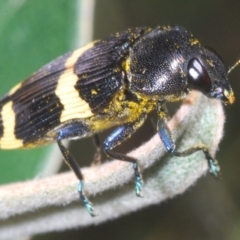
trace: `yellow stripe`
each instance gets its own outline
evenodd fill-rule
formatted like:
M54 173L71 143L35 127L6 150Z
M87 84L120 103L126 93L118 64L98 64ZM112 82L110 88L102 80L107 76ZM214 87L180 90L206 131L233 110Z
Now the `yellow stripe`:
M80 56L86 51L94 46L94 42L93 42L73 52L66 62L65 65L66 70L64 72L60 77L58 80L58 83L56 88L55 93L59 98L61 103L64 107L64 110L62 111L60 119L61 123L62 123L69 120L82 118L86 118L92 116L93 114L90 107L87 102L80 98L78 91L74 87L78 80L78 76L74 74L74 66Z
M11 149L18 148L23 146L23 144L22 140L16 139L15 134L15 115L14 111L12 107L13 103L12 101L11 101L3 105L1 114L2 116L3 131L3 135L0 140L0 148L5 149Z
M9 95L12 95L13 94L21 87L22 83L20 83L15 86L9 91Z

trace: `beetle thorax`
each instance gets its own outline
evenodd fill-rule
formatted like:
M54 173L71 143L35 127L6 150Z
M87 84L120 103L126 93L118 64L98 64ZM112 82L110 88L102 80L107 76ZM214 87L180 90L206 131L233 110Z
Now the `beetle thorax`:
M164 32L150 33L153 35L145 37L131 49L129 57L127 60L129 66L127 74L131 91L149 96L160 100L175 101L184 96L187 90L187 77L185 69L185 64L188 52L189 52L190 44L182 44L183 38L188 39L188 36L179 31L162 31ZM144 47L139 48L139 44Z

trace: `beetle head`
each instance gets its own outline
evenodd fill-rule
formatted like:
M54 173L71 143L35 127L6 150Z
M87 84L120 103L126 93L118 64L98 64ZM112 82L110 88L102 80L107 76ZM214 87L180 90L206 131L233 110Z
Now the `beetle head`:
M190 58L188 63L187 70L188 82L189 88L201 91L203 93L209 97L214 98L220 99L224 104L232 104L235 100L233 91L228 81L227 76L228 75L223 63L221 57L212 50L206 47L202 47L200 52L202 53L200 55L198 51L197 57Z

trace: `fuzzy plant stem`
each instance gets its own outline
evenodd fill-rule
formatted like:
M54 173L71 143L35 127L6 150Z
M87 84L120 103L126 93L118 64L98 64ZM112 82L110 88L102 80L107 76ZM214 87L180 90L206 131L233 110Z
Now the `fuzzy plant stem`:
M158 204L167 199L182 193L188 188L195 183L198 178L205 174L208 168L204 155L200 152L195 153L187 157L173 157L166 153L158 135L157 134L139 148L129 153L129 156L139 159L139 163L144 180L143 192L145 196L142 198L136 197L134 191L134 176L132 164L114 160L106 163L100 166L96 166L82 169L85 177L84 185L85 191L90 199L93 203L98 216L92 218L79 200L77 189L78 181L72 172L61 174L43 179L38 179L27 182L17 183L0 187L0 239L7 239L21 236L47 232L91 225L117 218L121 216L153 204ZM198 93L192 92L185 100L180 108L169 122L169 126L176 140L178 150L182 150L198 144L203 143L210 148L211 154L215 154L223 132L224 116L221 103L216 100L209 99Z

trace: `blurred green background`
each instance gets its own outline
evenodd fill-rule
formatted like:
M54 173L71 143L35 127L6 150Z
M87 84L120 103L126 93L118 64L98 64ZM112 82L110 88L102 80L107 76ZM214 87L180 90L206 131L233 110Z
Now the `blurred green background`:
M76 18L77 12L75 9L76 1L56 0L51 1L51 5L48 0L36 0L32 1L18 0L0 0L0 79L1 83L0 92L0 96L7 93L13 86L27 77L43 65L62 54L72 49L77 27ZM46 164L46 159L50 148L46 147L32 150L22 150L0 151L1 164L0 171L0 183L7 183L13 181L30 179L41 174Z
M236 96L236 101L234 105L225 108L226 116L225 135L220 145L217 155L222 171L223 179L219 182L214 181L209 175L204 177L185 193L160 205L154 206L107 223L82 229L78 229L57 233L48 233L43 235L35 236L33 240L48 239L132 239L147 240L162 239L166 240L177 239L208 240L212 239L225 240L236 240L240 239L240 132L239 124L240 120L240 67L230 74L230 80ZM1 83L0 94L4 94L11 87L54 58L76 47L76 41L79 24L77 22L79 13L76 9L77 0L0 0L0 79ZM180 25L192 32L203 44L214 48L222 57L227 67L232 65L240 56L240 0L205 0L199 1L191 0L97 0L95 6L94 39L103 38L114 32L137 26ZM0 151L0 182L3 183L18 179L29 179L36 175L39 169L44 163L48 148L17 151ZM81 155L81 159L92 159L92 149L91 140L82 140L71 145L71 151L75 151L74 156ZM136 142L144 141L153 134L149 127L142 130L131 140L132 145L124 144L120 150L125 151L136 146ZM90 155L83 155L78 147L89 148ZM81 165L86 165L90 162L81 162ZM106 133L100 137L104 140Z

